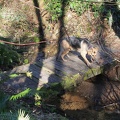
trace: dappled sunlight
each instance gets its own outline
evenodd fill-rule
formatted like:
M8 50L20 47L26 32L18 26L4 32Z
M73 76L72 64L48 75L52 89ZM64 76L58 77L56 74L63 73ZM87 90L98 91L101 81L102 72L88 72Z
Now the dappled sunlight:
M88 119L98 119L107 118L109 120L108 111L113 113L119 112L120 107L119 103L120 95L120 82L119 84L120 76L120 52L119 48L120 44L119 40L119 31L120 27L119 22L119 15L120 11L118 8L118 0L113 0L113 2L108 2L99 0L94 2L75 0L51 0L49 3L48 0L19 0L19 2L15 0L8 0L7 2L3 0L0 4L0 18L1 22L0 24L1 28L0 33L0 93L2 91L8 94L8 97L5 97L5 103L1 93L0 95L0 104L7 105L1 110L0 108L0 115L8 104L9 109L6 111L16 111L19 107L18 120L31 120L30 115L36 117L36 120L49 118L54 120L54 116L58 118L65 118L52 113L59 113L69 119L77 120ZM21 106L23 110L22 112Z

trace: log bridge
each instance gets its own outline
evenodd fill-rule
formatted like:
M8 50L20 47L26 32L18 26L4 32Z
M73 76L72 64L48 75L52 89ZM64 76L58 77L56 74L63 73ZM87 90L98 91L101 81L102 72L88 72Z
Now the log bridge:
M102 73L108 70L116 64L116 61L114 60L109 56L105 54L102 55L102 61L100 65L99 62L101 60L99 56L97 62L92 63L92 64L91 68L86 65L79 57L77 54L70 53L70 57L66 62L60 61L56 61L56 58L54 57L56 56L45 59L41 59L41 58L32 64L28 64L17 67L11 70L0 74L0 81L5 81L3 82L4 88L6 85L6 90L9 89L7 90L11 89L16 92L19 92L27 88L32 88L30 89L37 88L38 88L46 84L51 83L57 82L61 82L65 76L71 76L78 75L79 77L80 78L76 81L80 82L84 80L86 80ZM100 56L100 55L101 54L97 55Z

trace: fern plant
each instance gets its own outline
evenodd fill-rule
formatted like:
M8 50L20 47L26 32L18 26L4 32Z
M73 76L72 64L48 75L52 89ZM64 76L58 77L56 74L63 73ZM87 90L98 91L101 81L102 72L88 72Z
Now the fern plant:
M10 101L15 101L24 97L29 97L27 98L34 97L35 101L35 105L38 105L36 106L41 105L42 101L44 101L44 100L52 97L53 96L57 96L58 92L59 93L56 89L56 92L55 90L51 88L47 89L49 88L41 88L40 90L32 89L29 88L15 95L13 95L10 97Z
M10 103L11 105L12 101L10 95L5 94L4 92L0 91L0 120L32 120L28 114L26 114L25 110L23 110L19 109L18 111L14 111L14 109L11 110ZM26 91L24 92L22 92L19 96L22 97L25 95L26 95ZM19 98L17 95L16 99L20 99ZM14 106L16 103L13 103ZM21 105L20 107L22 107Z
M13 66L11 65L17 62L19 62L19 55L16 51L12 50L10 46L9 47L5 45L0 43L0 67L4 68L3 67L5 68L9 66Z
M31 90L31 88L30 90L29 88L15 95L12 95L10 98L10 100L17 100L26 96L29 94L30 94Z

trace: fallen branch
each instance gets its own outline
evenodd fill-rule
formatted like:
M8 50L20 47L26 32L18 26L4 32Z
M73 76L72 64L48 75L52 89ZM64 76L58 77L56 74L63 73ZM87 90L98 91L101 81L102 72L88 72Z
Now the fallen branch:
M12 42L4 41L5 40L0 40L0 43L3 43L17 46L27 46L39 44L45 43L49 42L47 43L51 43L55 41L56 42L55 40L48 41L46 40L38 42L34 42L21 44Z

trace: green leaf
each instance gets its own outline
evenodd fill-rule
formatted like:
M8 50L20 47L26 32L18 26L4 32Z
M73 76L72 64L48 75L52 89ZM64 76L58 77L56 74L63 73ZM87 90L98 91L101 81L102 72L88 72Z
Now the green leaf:
M20 75L16 74L10 74L9 76L10 78L14 78Z
M27 60L26 58L24 61L25 64L28 64L29 62L28 58Z

